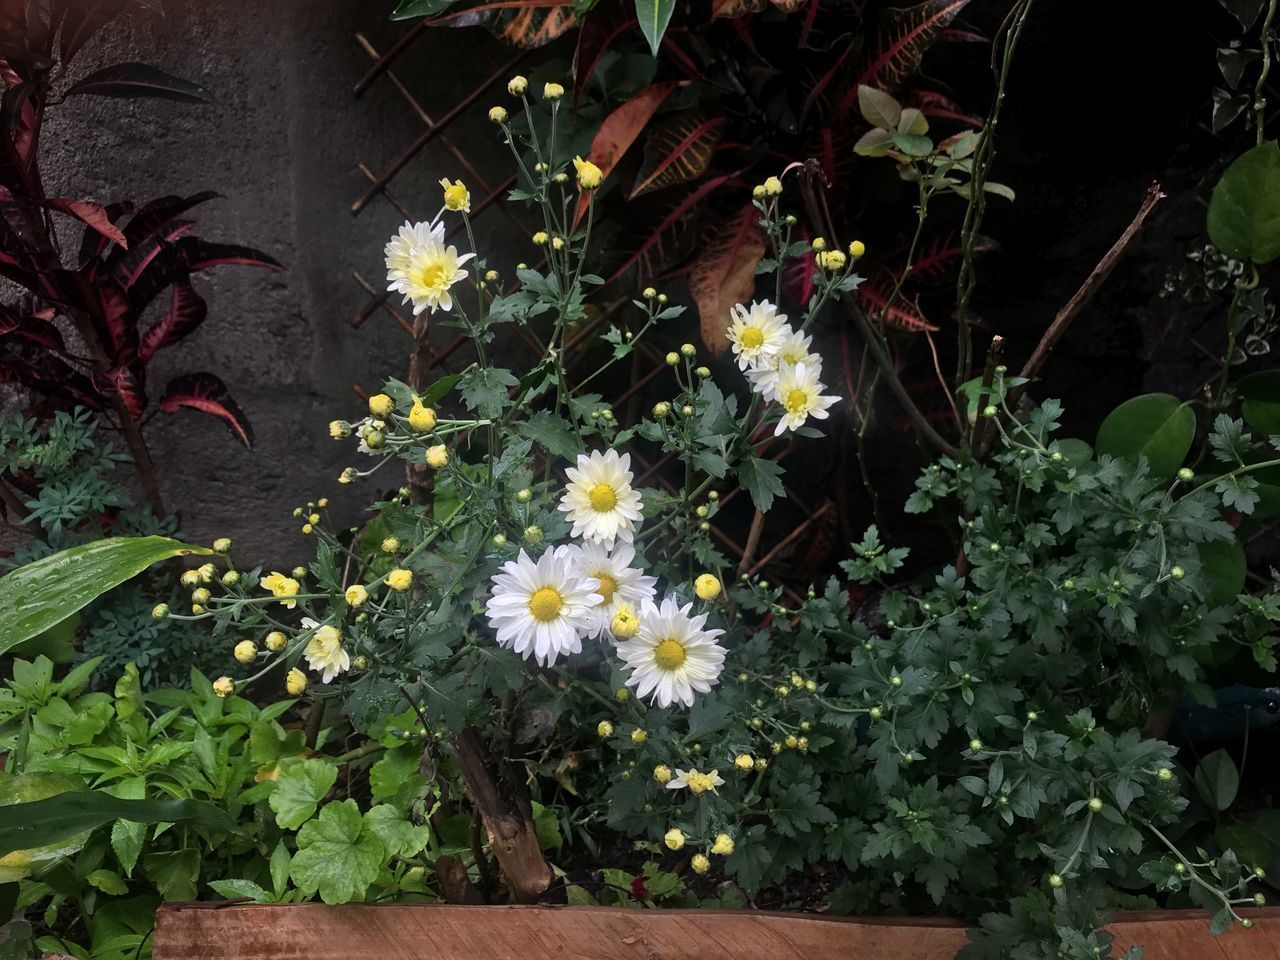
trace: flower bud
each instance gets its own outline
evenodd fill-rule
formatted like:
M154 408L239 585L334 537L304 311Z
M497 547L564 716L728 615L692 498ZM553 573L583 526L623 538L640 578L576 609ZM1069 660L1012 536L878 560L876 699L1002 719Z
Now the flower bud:
M770 176L764 181L762 185L764 192L767 196L779 196L783 191L783 185L779 177L775 176Z
M565 90L560 83L549 82L544 85L543 95L544 99L551 101L556 101L564 96Z
M496 124L504 124L508 119L508 112L503 106L493 106L488 112L488 117L490 121Z
M703 573L697 577L694 584L696 595L704 601L710 601L716 599L721 592L722 586L718 578L709 573Z
M666 847L673 851L678 851L685 845L686 839L685 835L679 828L671 828L664 836L663 841Z
M851 259L857 260L865 254L865 246L862 241L856 240L851 242L848 249Z
M711 371L706 366L701 366L694 369L695 375L702 379L708 379L711 375Z
M631 732L630 737L633 743L637 745L642 745L648 740L648 732L642 728L636 728Z
M246 639L236 644L233 651L234 658L241 663L248 664L254 661L258 652L256 644L251 640Z
M203 605L207 605L211 598L210 590L201 587L192 592L191 597L193 603Z
M668 402L662 401L654 405L653 410L653 416L659 419L664 418L670 414L671 406Z
M415 397L408 417L410 428L414 431L420 433L428 433L436 428L437 418L435 411L431 408L424 406L419 399Z
M711 848L711 853L720 856L729 856L733 854L735 847L734 841L732 837L726 833L720 833L716 837Z
M516 75L509 80L507 87L509 93L514 96L518 96L522 95L526 92L528 85L527 79L521 75Z
M532 491L527 488L523 488L517 492L515 496L518 503L525 504L529 503L532 498Z
M222 676L213 681L212 687L213 692L218 698L223 699L230 695L234 692L235 686L234 680L228 676Z
M413 580L413 575L411 571L403 568L396 568L389 572L383 581L393 590L399 592L403 592L407 590L411 587Z
M395 407L394 400L389 396L385 394L375 394L369 398L368 405L370 413L374 416L380 419L384 419L389 416L393 412Z
M735 767L740 771L745 772L750 772L754 767L754 760L751 755L743 753L736 756L734 762Z
M642 296L648 299L654 299L657 295L657 290L651 286L645 288L642 292Z
M541 527L534 525L529 525L523 532L523 539L530 544L536 544L542 541L543 533Z
M152 614L153 619L158 620L164 620L169 616L170 610L168 604L161 603L153 607Z
M687 358L693 358L696 354L696 347L691 343L685 343L680 346L679 351L681 355Z
M347 588L344 594L345 599L349 606L353 607L358 607L364 604L368 599L369 595L367 589L362 585L358 584L354 584Z
M673 774L672 769L668 766L664 764L659 764L654 769L653 774L653 778L658 784L663 785L667 784L672 778Z
M385 553L396 553L400 548L400 541L394 535L384 538L380 545L381 551Z
M674 352L669 352L664 359L669 366L676 366L679 362L680 358L678 353Z
M447 448L442 444L437 444L426 449L424 458L426 465L436 470L441 469L447 465L449 461L449 454Z
M281 650L286 646L287 640L285 634L279 631L271 631L264 639L264 644L269 651L273 652L277 652Z
M286 691L293 696L299 696L305 691L308 685L308 680L306 676L302 671L295 667L290 669L287 674L285 680Z
M597 733L599 737L604 738L611 737L614 733L614 726L609 720L601 720L597 726Z
M1194 479L1194 472L1190 468L1184 467L1177 470L1177 476L1180 481L1185 483L1190 482Z
M506 546L508 541L506 536L502 532L497 533L491 538L491 542L494 547L501 548Z

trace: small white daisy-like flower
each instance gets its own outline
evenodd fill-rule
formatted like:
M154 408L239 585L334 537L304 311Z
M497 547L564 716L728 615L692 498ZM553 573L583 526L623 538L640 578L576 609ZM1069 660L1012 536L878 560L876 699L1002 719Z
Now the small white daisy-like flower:
M410 224L406 222L388 243L384 251L389 291L404 294L404 303L412 302L414 316L429 308L433 312L440 309L448 311L452 308L451 286L467 275L461 266L473 257L473 253L459 255L455 246L445 244L443 222Z
M605 452L594 451L589 455L579 454L576 467L567 468L568 485L558 507L573 525L570 535L610 546L617 540L632 542L637 527L643 518L640 495L631 486L630 454L619 455L616 450L611 449Z
M810 417L825 419L829 416L828 408L838 401L840 397L821 395L825 387L819 380L816 369L803 362L796 364L783 364L779 371L777 386L775 390L775 398L784 410L775 430L776 437L786 430L796 430Z
M535 563L522 549L516 560L506 562L492 580L493 588L486 605L486 613L500 645L511 648L525 659L532 657L541 665L550 666L561 656L581 652L581 639L595 627L593 609L603 598L594 588L594 582L576 569L574 550L567 545L548 548Z
M668 595L659 606L647 600L641 610L639 630L635 638L618 644L617 651L631 671L625 685L635 688L638 697L652 696L652 702L664 708L674 703L692 707L695 692L706 693L717 682L727 651L715 641L723 630L705 628L707 613L691 616L692 603L680 607L673 596Z
M778 313L775 307L767 301L752 302L750 308L738 303L731 310L731 323L727 336L740 369L744 370L766 364L780 349L790 329L786 323L786 315Z
M673 790L687 787L696 796L708 791L718 793L716 788L726 782L719 776L717 770L712 770L708 773L703 773L693 769L687 771L676 768L675 775L666 785L667 789Z
M342 646L340 630L331 625L319 625L317 621L310 618L302 618L302 627L316 630L304 649L303 654L309 668L321 673L322 682L327 684L340 674L350 669L350 656Z
M822 358L810 350L812 338L799 331L788 328L787 332L777 353L758 366L746 371L746 376L753 390L769 400L776 399L776 387L781 366L785 363L792 364L804 363L808 367L812 366L820 378Z
M589 637L597 637L606 632L612 633L611 626L614 615L622 609L638 610L644 601L653 599L656 593L656 579L631 566L635 558L635 548L628 542L617 543L611 551L605 544L587 542L579 547L573 547L576 568L581 575L597 582L595 590L603 598L601 603L592 609L594 621Z

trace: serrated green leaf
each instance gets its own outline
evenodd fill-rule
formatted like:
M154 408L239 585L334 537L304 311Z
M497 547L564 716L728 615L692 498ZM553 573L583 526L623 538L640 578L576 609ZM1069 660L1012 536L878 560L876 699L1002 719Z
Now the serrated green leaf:
M386 856L386 848L371 826L366 825L354 800L348 799L326 804L317 818L306 823L297 835L298 850L292 860L291 877L301 892L309 895L318 892L325 903L336 904L362 900L369 885L373 883Z
M332 762L322 759L309 759L300 763L289 764L279 775L275 788L267 801L274 812L277 825L285 829L297 829L314 815L316 809L333 786L337 777L337 768Z

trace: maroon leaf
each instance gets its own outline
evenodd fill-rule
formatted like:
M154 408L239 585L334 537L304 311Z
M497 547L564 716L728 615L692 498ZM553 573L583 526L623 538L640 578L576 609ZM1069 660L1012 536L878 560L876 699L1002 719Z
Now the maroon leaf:
M922 90L910 90L902 99L904 105L917 107L927 116L940 119L949 119L974 128L980 128L985 124L981 117L967 113L952 99L936 91Z
M727 174L707 179L682 199L617 270L609 278L610 283L643 260L645 264L645 272L651 274L655 272L652 268L649 255L656 250L660 257L662 249L669 238L672 231L683 222L686 215L706 198L710 194L731 179Z
M207 316L207 304L196 292L189 281L181 281L171 285L172 297L170 309L164 318L149 328L142 337L138 355L139 360L145 363L160 349L184 338L196 329Z
M148 406L148 399L140 381L129 368L121 366L102 374L93 374L92 382L104 396L115 397L119 399L130 417L136 422L140 421Z
M111 240L92 227L87 227L83 235L80 249L78 263L81 268L85 267L89 262L100 257L110 244ZM106 205L103 209L107 220L114 225L120 218L129 214L133 209L133 202L125 201Z
M117 250L108 258L107 265L112 276L123 289L130 290L151 266L153 262L163 254L172 264L166 271L170 273L179 267L189 273L185 260L177 242L196 227L195 221L174 219L166 222L163 227L140 241L133 239L127 226L125 232L133 244L129 251ZM162 289L162 285L152 290L152 295ZM167 282L173 282L176 275Z
M221 265L242 265L257 266L281 270L283 265L267 254L242 245L210 243L193 237L183 241L189 267L194 272Z
M67 5L60 40L61 58L64 66L69 63L94 33L121 13L127 7L127 0L79 0Z
M727 220L713 225L706 232L703 248L693 266L689 282L690 291L698 308L702 340L714 354L720 354L728 344L727 333L733 305L747 302L754 290L756 268L765 252L764 240L759 228L759 212L748 203Z
M878 39L873 57L863 65L859 76L842 103L841 112L845 113L856 99L858 85L866 84L892 93L901 87L907 78L916 73L926 52L940 37L954 19L971 0L926 0L914 6L892 10L886 27Z
M99 204L88 201L80 201L63 198L51 198L44 201L47 207L76 218L108 240L127 249L128 243L124 234L113 222L108 210Z
M932 239L922 252L918 255L912 266L910 280L915 283L946 279L951 273L953 264L963 257L963 247L955 231L950 231ZM975 254L985 253L995 248L995 243L991 239L979 236L975 238L973 250Z
M857 289L857 296L867 313L874 319L909 332L938 331L938 327L930 324L920 311L918 305L904 296L900 291L890 304L891 281L886 288L877 278L867 278Z
M632 199L644 193L695 179L703 175L709 167L713 150L720 139L726 118L722 117L709 118L701 117L692 112L683 112L657 126L646 137L642 167L628 198Z
M125 234L131 243L135 243L153 234L166 224L195 206L222 196L214 191L204 191L187 197L171 196L160 197L143 205L125 227Z
M174 100L191 103L208 103L211 99L207 90L202 86L164 72L146 64L132 62L110 66L97 71L82 79L65 91L64 96L89 95L123 98L147 97Z
M224 383L212 374L200 372L180 375L169 382L159 404L160 411L171 413L183 407L194 409L218 417L246 447L252 447L253 435L248 419L231 397Z
M631 4L611 4L601 8L593 9L591 15L583 19L577 40L573 62L574 92L574 102L576 106L600 60L618 37L635 25L636 21Z
M0 305L0 340L7 338L18 339L35 346L59 352L65 352L65 345L60 332L52 320L53 311L43 311L38 314L24 315L13 309Z

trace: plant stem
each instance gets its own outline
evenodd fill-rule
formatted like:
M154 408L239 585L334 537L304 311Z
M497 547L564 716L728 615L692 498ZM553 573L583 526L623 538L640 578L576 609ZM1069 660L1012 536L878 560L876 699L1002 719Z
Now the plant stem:
M1260 146L1264 141L1265 111L1266 102L1265 87L1271 67L1271 29L1277 7L1277 0L1269 0L1266 14L1263 22L1260 39L1262 62L1260 74L1254 88L1253 101L1253 109L1255 117L1255 126L1256 144Z

